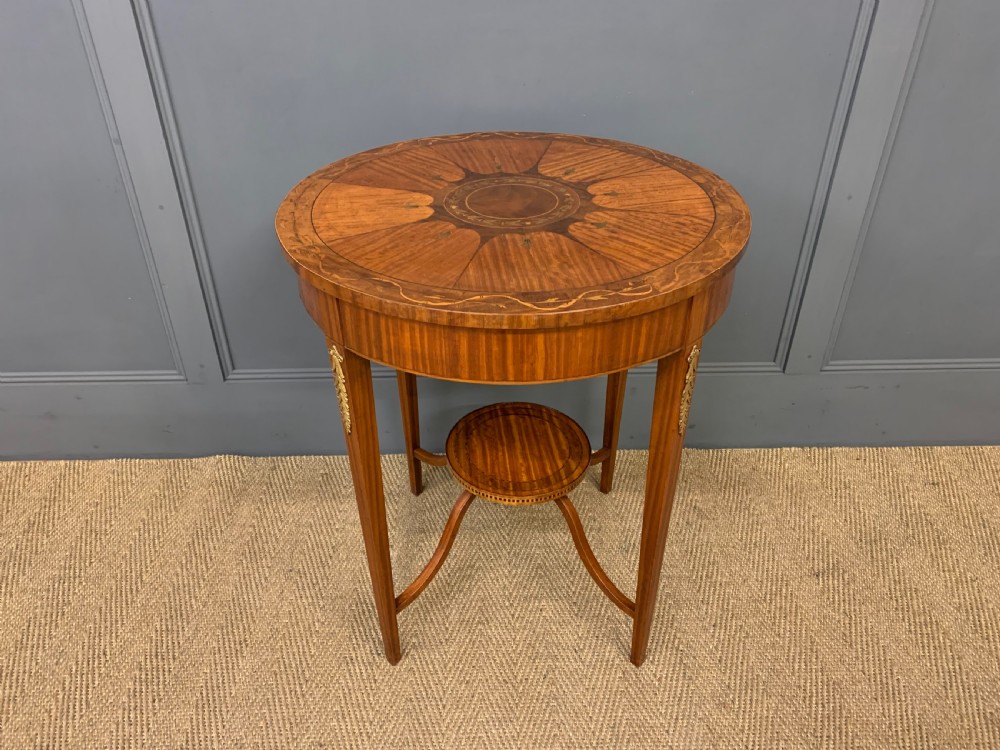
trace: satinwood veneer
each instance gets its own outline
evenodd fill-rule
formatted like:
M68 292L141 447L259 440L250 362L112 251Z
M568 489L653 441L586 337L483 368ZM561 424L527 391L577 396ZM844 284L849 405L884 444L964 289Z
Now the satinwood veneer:
M474 492L471 480L452 511L437 551L419 577L397 597L391 569L370 366L372 360L397 369L411 490L422 490L421 463L443 465L447 459L420 446L416 375L487 384L549 382L607 375L604 440L596 451L583 450L583 465L601 463L600 489L610 491L628 368L648 361L657 364L637 588L633 600L617 589L598 566L570 501L554 486L548 493L565 515L581 558L602 590L633 619L631 660L638 666L645 659L680 455L702 337L723 313L731 295L734 269L750 233L750 213L730 184L697 165L659 151L616 141L574 135L500 132L451 135L400 142L344 158L316 172L294 187L277 211L276 228L287 259L298 275L301 300L327 337L385 653L391 663L401 656L396 614L419 594L441 566ZM525 434L525 421L497 430L509 452L528 445L571 448L565 422L549 415ZM456 476L467 469L451 450ZM485 451L474 458L483 467L492 461ZM582 472L577 444L573 467Z

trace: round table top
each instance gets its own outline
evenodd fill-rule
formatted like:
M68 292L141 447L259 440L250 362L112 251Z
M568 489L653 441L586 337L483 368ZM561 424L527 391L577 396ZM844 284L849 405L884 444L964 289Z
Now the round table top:
M581 324L650 311L693 295L727 271L738 260L750 233L750 213L743 199L726 181L697 165L659 151L617 141L566 134L495 132L428 137L384 146L336 161L304 179L290 192L277 211L276 230L288 260L309 283L333 295L383 313L453 325L530 328Z

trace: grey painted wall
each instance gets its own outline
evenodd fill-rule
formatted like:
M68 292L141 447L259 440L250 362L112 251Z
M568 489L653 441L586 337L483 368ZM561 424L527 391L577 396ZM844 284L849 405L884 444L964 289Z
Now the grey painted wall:
M729 313L708 337L690 427L690 446L1000 442L1000 250L991 227L1000 165L997 30L1000 14L992 0L866 0L837 3L628 0L617 2L450 0L345 2L240 0L13 0L0 9L0 164L0 455L14 457L330 452L343 451L321 337L303 311L272 232L273 210L290 187L313 168L358 150L409 137L474 129L523 129L580 132L639 142L685 156L721 173L741 190L754 212L754 234ZM432 444L469 408L501 398L534 398L565 409L596 436L603 409L603 382L507 389L420 381L424 430ZM631 375L622 436L626 446L645 445L653 373L647 366ZM383 449L401 449L393 374L379 368L376 385Z

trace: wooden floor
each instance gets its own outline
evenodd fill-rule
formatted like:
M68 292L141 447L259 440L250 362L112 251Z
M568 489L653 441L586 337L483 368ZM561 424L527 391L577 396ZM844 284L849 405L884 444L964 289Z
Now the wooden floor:
M216 458L195 460L0 463L0 747L443 748L1000 747L1000 448L686 451L648 659L640 670L628 663L629 621L590 581L555 505L514 508L482 502L470 506L447 563L423 596L402 614L403 661L392 668L381 655L346 458ZM573 497L601 564L626 592L633 590L645 453L623 452L613 494L599 494L593 467ZM434 549L457 490L444 468L427 468L425 494L411 498L401 457L384 460L397 585L417 574Z

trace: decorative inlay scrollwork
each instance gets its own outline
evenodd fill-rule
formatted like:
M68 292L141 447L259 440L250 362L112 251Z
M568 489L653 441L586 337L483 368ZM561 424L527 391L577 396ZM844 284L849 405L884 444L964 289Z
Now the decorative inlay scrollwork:
M653 291L652 287L647 284L636 284L630 283L622 289L588 289L569 299L554 297L532 302L511 294L489 293L476 293L457 299L447 299L437 295L423 295L419 296L407 294L401 284L390 279L385 279L383 284L397 288L402 299L432 307L447 307L472 302L495 300L499 309L505 309L505 303L509 302L530 309L547 312L570 308L582 300L599 301L620 297L624 298L649 296Z

